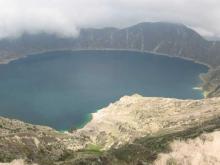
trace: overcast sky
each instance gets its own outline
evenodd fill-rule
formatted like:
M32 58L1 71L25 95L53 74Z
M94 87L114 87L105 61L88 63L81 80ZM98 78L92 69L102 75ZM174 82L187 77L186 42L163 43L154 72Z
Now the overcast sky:
M182 23L193 28L204 36L213 37L220 37L220 0L0 0L0 38L13 37L18 36L25 32L28 33L37 33L42 32L53 33L62 36L76 36L80 28L91 27L102 27L109 26L124 27L145 21L161 21Z

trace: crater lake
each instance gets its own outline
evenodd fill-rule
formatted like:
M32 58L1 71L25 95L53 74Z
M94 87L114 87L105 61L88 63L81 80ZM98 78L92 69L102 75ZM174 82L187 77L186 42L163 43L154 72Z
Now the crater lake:
M206 66L189 61L177 58L171 58L166 56L154 55L150 53L144 53L128 51L56 51L33 55L17 60L11 62L5 65L0 65L0 116L18 119L30 123L50 126L58 130L66 130L75 127L79 128L89 121L91 114L117 100L124 95L131 95L137 93L144 96L155 97L167 97L183 99L199 99L203 98L202 91L192 89L200 85L201 81L199 75L208 71Z

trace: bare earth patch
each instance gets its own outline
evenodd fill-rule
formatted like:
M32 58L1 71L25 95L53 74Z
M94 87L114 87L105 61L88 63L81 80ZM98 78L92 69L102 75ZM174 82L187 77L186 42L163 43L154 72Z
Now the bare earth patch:
M201 136L194 139L190 139L185 141L179 141L177 140L171 143L170 145L172 152L163 154L160 154L158 158L154 163L154 165L206 165L219 165L220 163L220 131L216 131L216 132L206 134L202 134Z

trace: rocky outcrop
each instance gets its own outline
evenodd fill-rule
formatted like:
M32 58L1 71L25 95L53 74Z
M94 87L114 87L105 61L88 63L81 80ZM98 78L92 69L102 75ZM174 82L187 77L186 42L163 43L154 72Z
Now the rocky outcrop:
M77 50L81 49L98 50L108 49L119 50L131 50L151 52L180 57L188 58L205 63L214 67L219 65L220 59L218 55L220 47L220 43L208 41L203 38L197 33L191 29L181 24L164 23L164 22L151 23L147 22L148 23L142 23L122 29L113 28L93 29L92 28L86 29L81 29L79 36L75 38L59 38L53 35L44 34L32 35L25 34L19 38L12 40L5 39L0 41L0 55L2 62L6 62L12 59L36 52L59 50Z
M211 97L220 97L220 67L214 69L212 69L206 74L200 77L202 78L204 83L202 88L204 89L206 97L210 98Z
M195 138L205 131L213 131L220 128L220 98L213 98L201 100L183 100L164 98L143 97L137 94L132 96L124 96L119 101L115 102L93 114L92 120L83 128L67 133L62 133L50 128L42 126L36 126L15 120L0 118L0 162L11 162L14 160L23 160L27 163L31 164L35 163L40 164L58 164L62 165L73 164L118 164L125 164L152 163L161 152L167 151L169 143L177 139L182 139Z
M0 162L9 162L13 160L18 159L18 161L23 161L20 159L28 160L29 163L36 162L43 164L48 164L48 162L54 162L60 159L64 155L66 151L66 147L63 141L67 141L71 138L68 135L60 133L51 128L43 126L34 125L25 123L21 121L0 117Z
M9 119L1 117L0 118L0 132L1 132L0 136L2 137L15 133L20 133L18 132L22 133L23 132L34 131L39 132L37 131L45 132L49 132L47 133L51 132L55 131L55 130L49 127L43 126L33 125L26 123L23 122L18 120L13 119Z
M211 120L220 118L220 98L207 99L201 100L183 100L164 98L157 98L143 97L139 95L135 95L131 96L127 96L123 97L118 101L101 110L94 114L92 121L87 124L84 128L80 129L72 134L89 135L90 143L103 147L103 149L108 149L112 147L117 148L127 143L132 143L136 139L146 136L156 136L167 133L172 133L188 129L204 123Z
M185 141L176 140L170 144L171 152L167 153L159 154L158 159L152 164L157 165L171 165L169 164L176 165L184 165L188 164L197 165L216 165L220 164L220 150L219 146L220 142L220 132L218 131L217 131L213 133L204 134L194 139L189 139Z
M177 24L161 22L154 23L146 22L122 29L112 28L94 29L90 28L86 29L81 29L79 36L75 38L59 38L53 35L44 34L32 35L25 34L19 38L12 40L5 39L0 41L0 56L2 59L7 61L7 59L19 57L36 52L44 51L57 50L69 50L90 49L96 50L100 49L127 50L145 51L181 57L190 58L194 60L206 63L212 66L218 66L220 59L216 52L220 46L217 42L212 42L208 41L203 38L197 33L191 29L181 24Z

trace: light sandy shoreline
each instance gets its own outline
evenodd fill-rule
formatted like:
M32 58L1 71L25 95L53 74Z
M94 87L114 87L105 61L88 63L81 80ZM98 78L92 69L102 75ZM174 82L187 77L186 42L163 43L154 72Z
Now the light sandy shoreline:
M204 88L200 87L193 87L193 90L196 90L201 92L204 98L207 98L207 92L202 89Z

